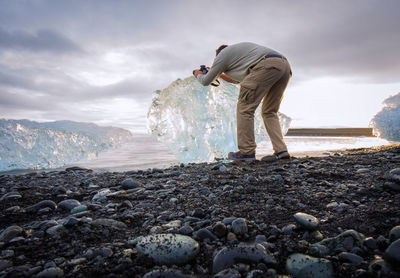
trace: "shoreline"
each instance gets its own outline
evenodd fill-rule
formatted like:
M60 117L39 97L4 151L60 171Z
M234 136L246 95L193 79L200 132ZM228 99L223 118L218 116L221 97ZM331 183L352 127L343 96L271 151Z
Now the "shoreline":
M373 133L373 128L356 128L351 128L289 128L285 136L317 136L340 137L361 137L359 136L368 137L377 137Z
M398 233L390 231L400 224L400 179L396 174L400 169L400 143L395 145L353 149L309 157L296 157L289 160L274 162L229 163L223 162L176 165L163 169L155 169L97 173L89 169L76 168L19 175L0 175L1 191L0 200L1 276L43 276L51 274L67 277L158 277L164 274L173 277L195 278L212 277L218 272L227 271L241 277L277 277L289 277L292 254L315 261L315 268L322 267L325 277L352 277L361 273L369 277L378 277L374 271L379 266L385 277L399 277L400 271L391 259L390 247L396 243ZM176 234L188 237L196 243L185 257L178 256L184 245ZM169 259L163 263L157 263L159 251ZM152 252L143 237L159 246ZM157 234L167 234L168 240L157 241ZM335 237L335 246L323 244ZM330 266L326 268L319 263Z
M163 169L180 164L169 150L159 142L153 140L154 146L154 151L163 153L157 160L152 161L146 153L135 145L138 141L133 141L125 145L120 149L113 149L100 153L99 157L89 160L85 159L77 162L67 164L61 167L41 169L16 169L0 171L0 175L13 174L17 175L37 172L42 172L61 171L71 167L78 167L91 169L97 172L122 172L136 170L145 170L153 168L158 168ZM330 153L338 152L353 148L375 147L391 145L396 145L396 142L386 142L378 138L369 146L365 146L356 143L367 138L361 137L339 137L317 136L289 136L285 138L289 149L289 153L294 157L300 157L315 156L317 157L326 156ZM273 152L269 142L264 141L259 144L257 151L256 158L260 160L264 155L269 155ZM326 148L328 140L336 140L337 142L333 144L331 148ZM145 139L139 136L139 144ZM135 157L136 153L140 158ZM347 147L354 145L354 147Z

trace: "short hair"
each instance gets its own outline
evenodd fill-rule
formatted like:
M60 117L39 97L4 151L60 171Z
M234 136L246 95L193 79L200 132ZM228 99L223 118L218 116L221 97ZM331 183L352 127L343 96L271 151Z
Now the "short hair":
M220 46L219 46L217 50L216 48L216 56L225 48L229 45L224 44Z

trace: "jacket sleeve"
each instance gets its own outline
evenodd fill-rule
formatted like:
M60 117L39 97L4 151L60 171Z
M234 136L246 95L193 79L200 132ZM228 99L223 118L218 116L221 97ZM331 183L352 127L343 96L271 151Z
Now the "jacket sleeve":
M225 69L224 65L220 59L218 59L219 54L215 59L212 66L208 72L207 74L200 74L197 76L197 80L204 86L206 86L210 84L216 79L219 77L219 76Z

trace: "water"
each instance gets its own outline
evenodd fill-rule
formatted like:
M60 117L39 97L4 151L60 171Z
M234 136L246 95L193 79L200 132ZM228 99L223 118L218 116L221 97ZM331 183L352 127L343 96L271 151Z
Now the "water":
M88 160L84 160L67 166L77 166L89 168L99 171L123 171L144 169L153 168L162 168L178 164L179 163L172 153L161 143L153 137L149 135L134 135L132 140L119 148L101 153L96 159ZM374 137L302 137L286 137L285 140L291 154L300 157L304 156L325 155L331 151L355 148L370 147L391 144L388 141ZM257 158L272 153L272 148L270 142L262 142L257 149Z
M83 160L66 166L66 167L75 166L93 169L100 171L125 171L152 168L164 168L179 163L171 152L163 144L159 142L152 136L143 134L133 135L132 139L119 147L120 148L113 149L100 153L97 158L89 160Z

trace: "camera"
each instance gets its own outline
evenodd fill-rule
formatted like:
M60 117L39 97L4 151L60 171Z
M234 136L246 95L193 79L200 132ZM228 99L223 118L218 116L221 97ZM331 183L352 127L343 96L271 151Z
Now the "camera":
M204 72L202 73L204 74L208 73L208 71L205 65L200 65L200 71Z
M203 74L207 74L208 72L208 70L205 65L200 65L200 70ZM217 79L215 80L211 83L212 86L217 87L220 85L219 79L218 81ZM194 75L194 70L193 73Z

